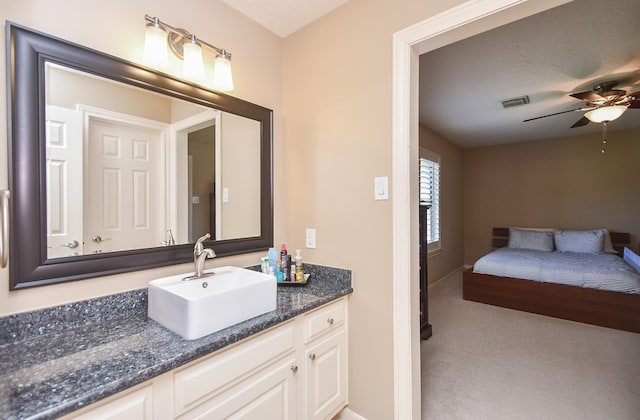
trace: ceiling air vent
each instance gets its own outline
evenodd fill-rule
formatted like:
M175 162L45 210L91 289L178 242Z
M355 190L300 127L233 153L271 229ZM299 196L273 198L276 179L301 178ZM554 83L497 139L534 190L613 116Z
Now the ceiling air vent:
M529 97L526 95L524 96L510 99L502 100L501 103L504 108L508 108L516 106L524 105L530 103Z

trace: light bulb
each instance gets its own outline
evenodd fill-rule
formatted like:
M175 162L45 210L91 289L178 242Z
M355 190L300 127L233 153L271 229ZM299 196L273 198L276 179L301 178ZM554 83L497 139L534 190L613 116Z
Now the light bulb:
M587 118L592 122L597 123L608 121L612 121L618 118L627 110L627 106L623 105L615 105L611 106L607 106L595 109L586 113L585 116Z
M222 55L218 55L215 60L213 80L212 87L217 90L222 91L233 91L234 89L230 59Z
M190 42L185 43L183 46L184 63L183 64L183 73L185 78L196 81L201 81L205 79L205 74L201 47L196 42L194 36Z
M169 67L169 61L166 42L167 34L162 28L157 25L151 24L146 25L145 38L145 43L143 57L144 62L153 67L161 69L165 69Z

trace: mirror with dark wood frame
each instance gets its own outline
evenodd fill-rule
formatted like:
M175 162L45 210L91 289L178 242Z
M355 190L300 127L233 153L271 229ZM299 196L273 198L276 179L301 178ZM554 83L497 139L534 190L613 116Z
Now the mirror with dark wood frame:
M174 191L162 195L156 206L167 207L161 218L173 221L161 226L162 234L170 228L184 227L176 244L166 243L156 245L157 239L139 246L106 248L107 252L86 247L85 254L52 252L53 247L65 246L53 242L51 233L53 208L52 178L57 176L48 164L47 135L51 128L47 123L47 110L51 108L52 88L50 84L52 69L61 69L72 76L79 75L85 80L98 79L107 84L114 83L114 91L118 85L157 95L158 101L175 102L182 110L189 108L200 110L200 114L223 115L231 122L238 119L244 128L249 125L257 140L252 164L241 163L244 158L236 153L233 162L235 186L255 178L251 201L256 208L247 224L253 227L247 230L238 229L232 235L213 234L216 239L206 243L219 257L264 250L273 244L272 145L272 111L258 105L196 85L119 58L35 31L7 21L7 43L9 118L9 187L11 192L10 211L10 290L188 262L192 260L192 242L199 232L187 230L184 215L187 210L176 210L171 202L160 202L178 196L191 201L182 187L159 185L158 191ZM164 178L172 177L169 184L188 176L175 176L175 168L183 164L166 160L157 166L171 167L174 172L166 171ZM225 226L211 215L210 227ZM86 160L78 175L87 178L86 169L89 165ZM211 126L203 121L197 128ZM61 97L58 86L57 97Z

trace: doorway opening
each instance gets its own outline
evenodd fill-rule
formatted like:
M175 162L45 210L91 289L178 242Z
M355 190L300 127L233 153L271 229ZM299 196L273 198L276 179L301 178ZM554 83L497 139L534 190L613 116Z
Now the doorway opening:
M392 105L393 131L392 149L393 199L393 292L394 360L394 418L420 418L420 363L418 265L418 220L417 167L414 163L418 161L418 55L440 47L568 2L570 0L546 0L537 2L524 0L489 0L481 2L472 0L395 33L393 39L393 82Z

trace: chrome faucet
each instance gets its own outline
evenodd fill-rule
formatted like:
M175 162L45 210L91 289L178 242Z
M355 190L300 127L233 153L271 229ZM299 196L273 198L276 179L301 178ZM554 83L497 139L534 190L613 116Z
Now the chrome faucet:
M205 260L209 258L215 258L216 256L215 252L209 248L204 248L203 242L210 238L210 234L208 233L196 240L193 253L194 257L195 272L194 275L186 277L182 280L193 280L201 278L210 276L214 274L213 272L209 273L203 273Z
M194 246L193 257L194 255L194 264L196 264L199 256L203 251L204 247L203 243L205 240L210 238L210 234L206 232L206 234L199 238L196 242Z

